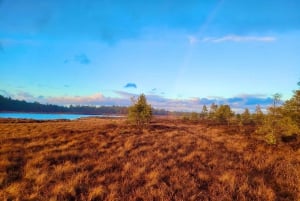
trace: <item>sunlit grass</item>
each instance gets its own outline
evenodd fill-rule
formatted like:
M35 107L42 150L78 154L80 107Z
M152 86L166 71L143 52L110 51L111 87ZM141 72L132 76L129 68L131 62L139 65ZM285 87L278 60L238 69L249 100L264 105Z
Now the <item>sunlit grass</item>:
M127 124L125 120L97 119L86 119L77 121L29 122L10 122L1 121L0 127L0 200L130 200L296 200L300 200L300 149L286 145L271 146L253 136L237 133L227 133L227 128L194 123L190 124L177 120L159 119L153 121L149 129L142 132L137 131L133 126Z

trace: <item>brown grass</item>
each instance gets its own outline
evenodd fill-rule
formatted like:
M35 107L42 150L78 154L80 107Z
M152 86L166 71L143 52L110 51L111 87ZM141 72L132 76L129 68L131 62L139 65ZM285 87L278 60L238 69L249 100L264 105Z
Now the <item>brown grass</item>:
M0 125L0 200L126 200L130 201L155 200L294 200L300 200L300 153L299 144L291 146L284 144L271 146L251 135L236 133L225 127L207 126L203 124L187 123L174 119L161 119L153 120L148 130L141 132L136 130L122 119L85 119L73 121L31 121L1 120Z

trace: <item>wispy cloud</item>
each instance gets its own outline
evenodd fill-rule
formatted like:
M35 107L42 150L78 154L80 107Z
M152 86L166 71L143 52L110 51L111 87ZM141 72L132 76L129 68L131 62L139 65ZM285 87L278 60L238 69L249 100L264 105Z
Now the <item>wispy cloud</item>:
M223 37L217 38L207 38L202 41L209 41L217 43L222 42L230 41L235 42L272 42L276 40L276 38L275 37L267 36L260 37L256 36L244 36L232 35L228 35Z
M126 88L137 88L137 85L134 83L128 83L123 87Z
M195 44L201 42L222 43L220 42L273 42L277 40L277 38L272 36L248 36L230 35L224 35L226 36L218 37L207 37L200 39L195 36L188 36L188 40L190 44Z

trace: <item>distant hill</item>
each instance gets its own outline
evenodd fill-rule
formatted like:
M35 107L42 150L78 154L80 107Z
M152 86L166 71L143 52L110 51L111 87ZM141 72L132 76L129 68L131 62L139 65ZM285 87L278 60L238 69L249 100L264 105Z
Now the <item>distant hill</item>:
M127 114L128 108L129 107L121 106L102 106L98 107L92 106L74 106L72 105L68 107L64 106L60 106L51 104L42 104L38 102L27 102L24 100L17 100L5 97L1 95L0 96L0 112L24 112L47 113L64 113L79 114L102 115L119 114L123 114L123 115ZM164 110L160 110L154 109L154 111L153 111L155 115L164 115L168 114L168 111Z

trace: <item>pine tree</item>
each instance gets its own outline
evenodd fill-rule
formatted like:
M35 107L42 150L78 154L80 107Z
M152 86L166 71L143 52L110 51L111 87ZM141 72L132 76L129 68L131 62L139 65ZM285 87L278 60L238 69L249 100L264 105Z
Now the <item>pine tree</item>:
M278 106L281 96L277 94L274 95L273 107L268 108L268 114L265 116L263 121L256 131L256 132L265 136L266 141L270 144L276 144L278 138L282 138L288 136L296 135L300 133L299 124L300 115L297 109L300 105L298 101L300 98L300 94L299 90L294 92L294 96L289 100L286 101L282 106Z
M152 109L150 104L148 104L146 98L144 94L141 94L138 99L137 101L131 100L133 101L133 105L128 109L128 120L136 125L136 127L140 130L141 130L150 123L152 116Z
M216 120L220 123L227 123L229 126L230 120L234 115L234 114L231 109L229 105L220 105L217 109L215 113Z
M283 111L284 115L289 117L295 121L300 128L300 90L296 90L295 92L294 90L294 94L293 96L290 100L286 101L284 105L283 106Z

